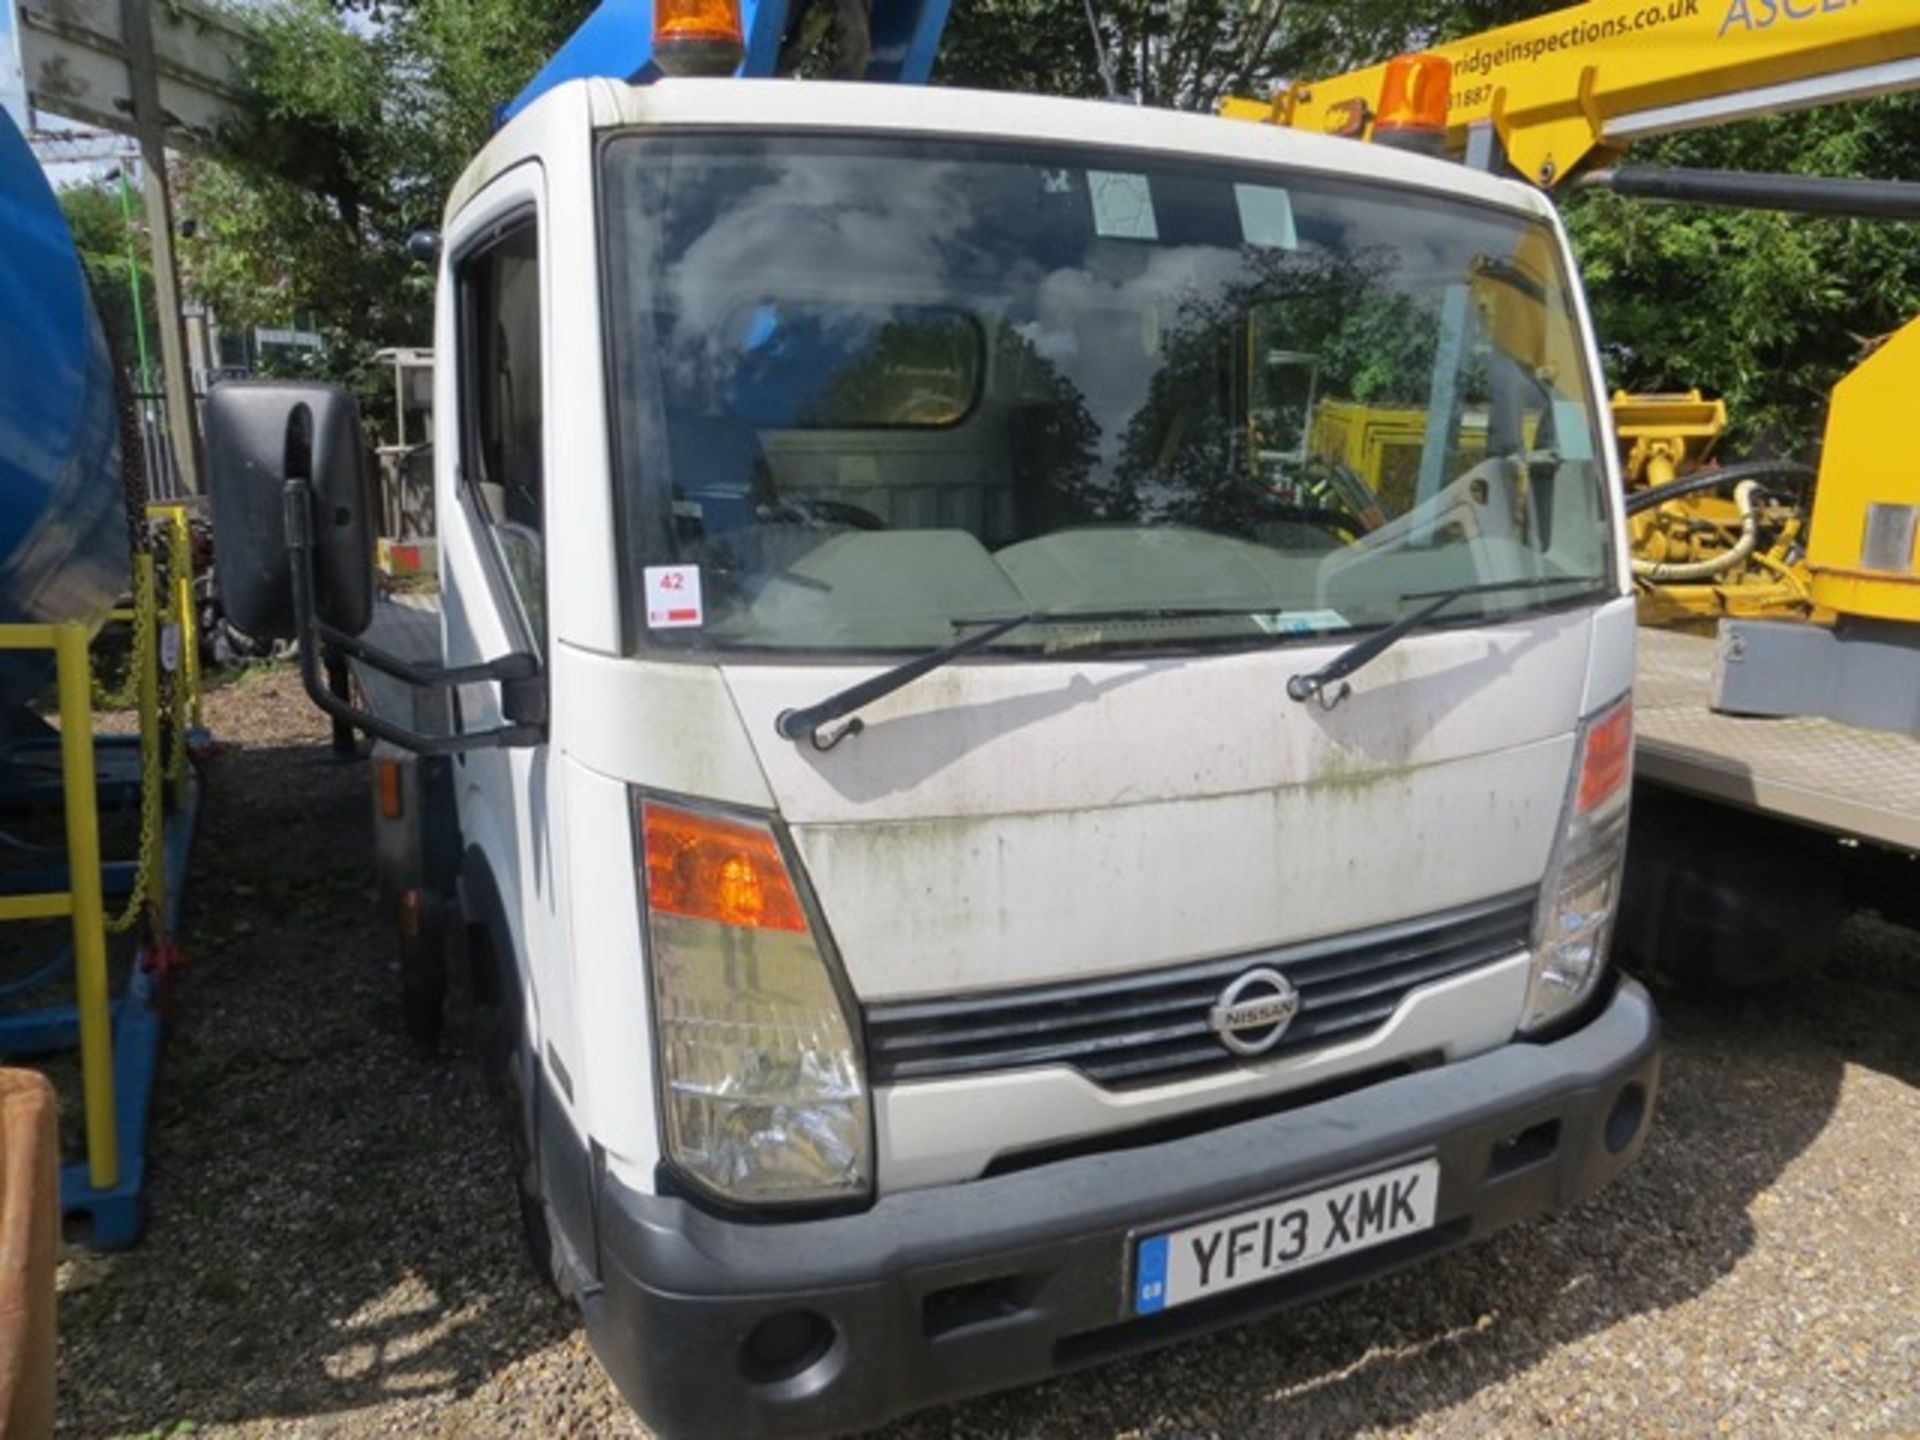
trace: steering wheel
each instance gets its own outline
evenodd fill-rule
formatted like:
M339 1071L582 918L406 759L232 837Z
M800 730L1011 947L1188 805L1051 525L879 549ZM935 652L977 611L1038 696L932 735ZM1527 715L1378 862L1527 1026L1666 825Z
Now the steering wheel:
M1305 503L1282 499L1263 486L1260 492L1266 500L1265 512L1274 518L1313 526L1327 532L1345 544L1362 538L1382 522L1376 505L1368 505L1371 515L1355 509L1351 502L1359 496L1371 500L1371 491L1362 478L1340 462L1320 456L1309 456L1298 471L1303 479L1314 479L1317 472L1327 478L1313 488L1319 493Z
M1370 528L1349 512L1341 508L1318 506L1304 506L1275 500L1269 505L1266 513L1274 519L1311 526L1323 530L1346 543L1363 538Z
M1360 527L1354 534L1363 535L1380 527L1386 520L1373 487L1359 474L1339 460L1323 456L1309 458L1309 475L1316 470L1326 476L1323 490L1333 492L1329 507Z

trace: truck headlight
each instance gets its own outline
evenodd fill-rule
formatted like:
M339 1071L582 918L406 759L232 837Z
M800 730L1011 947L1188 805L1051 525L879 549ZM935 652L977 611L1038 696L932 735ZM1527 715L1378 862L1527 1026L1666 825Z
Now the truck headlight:
M723 1199L746 1205L853 1199L868 1193L872 1174L870 1109L855 1027L775 833L764 820L678 806L635 795L635 817L639 838L667 1156L686 1176Z
M1605 973L1613 923L1618 907L1626 847L1632 770L1633 734L1631 696L1621 699L1581 724L1573 780L1563 807L1561 826L1542 887L1533 940L1531 975L1520 1030L1537 1031L1563 1017L1589 997Z

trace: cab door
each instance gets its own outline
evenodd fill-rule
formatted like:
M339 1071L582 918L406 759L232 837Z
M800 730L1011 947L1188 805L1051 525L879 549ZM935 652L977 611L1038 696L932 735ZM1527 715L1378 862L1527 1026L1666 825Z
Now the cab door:
M550 456L552 282L543 169L530 161L505 172L465 207L448 238L449 265L440 319L439 403L458 421L439 426L440 443L453 452L440 456L443 617L450 664L477 663L522 650L550 668L547 546ZM511 954L497 957L519 979L517 1034L523 1041L528 1099L545 1093L570 1106L575 1004L567 938L564 798L547 745L507 750L479 750L458 758L455 773L468 897L496 913L468 918L506 929ZM491 682L459 689L453 723L463 731L481 731L504 723L500 686Z

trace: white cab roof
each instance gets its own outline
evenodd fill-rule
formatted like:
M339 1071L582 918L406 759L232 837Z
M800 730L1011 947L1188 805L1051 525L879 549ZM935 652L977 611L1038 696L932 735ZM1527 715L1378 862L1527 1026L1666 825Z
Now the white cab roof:
M583 80L556 88L508 126L475 165L485 172L495 150L523 151L517 133L545 129L556 113L586 111L595 130L684 126L886 131L1042 141L1266 163L1406 185L1545 216L1552 207L1533 187L1475 172L1456 162L1426 158L1379 146L1263 124L1121 104L937 87L727 78L663 80L637 87L608 80Z

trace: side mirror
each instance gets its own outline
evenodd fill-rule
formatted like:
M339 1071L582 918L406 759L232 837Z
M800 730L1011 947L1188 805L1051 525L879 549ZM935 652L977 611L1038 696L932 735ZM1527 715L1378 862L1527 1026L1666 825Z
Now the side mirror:
M213 387L205 406L205 429L220 596L235 625L255 635L297 640L303 688L316 706L335 720L419 754L443 754L545 743L547 688L538 656L515 652L481 664L454 667L418 665L360 639L372 622L374 596L371 474L357 406L345 389L326 384L231 382ZM322 677L321 651L366 665L413 688L447 691L467 684L496 683L502 687L504 724L485 731L433 734L358 706L330 689Z
M339 386L301 382L228 382L213 387L206 400L204 422L219 591L226 612L240 629L255 636L288 639L298 636L292 555L288 547L286 516L288 481L306 479L311 489L315 613L322 624L351 637L364 633L372 619L374 592L371 479L357 402Z

